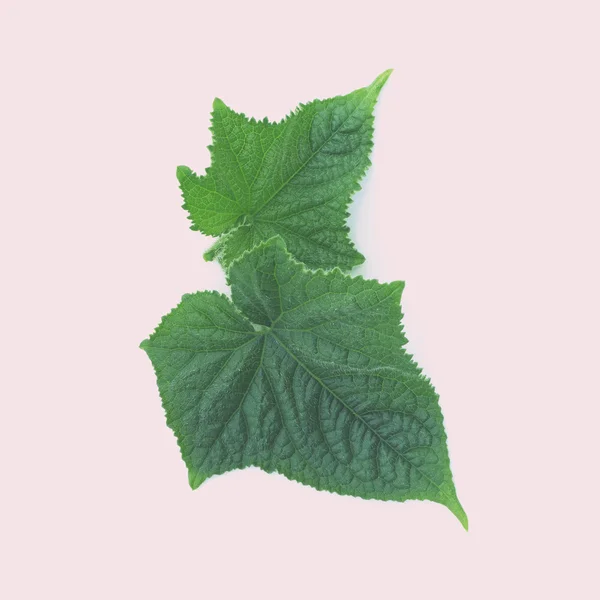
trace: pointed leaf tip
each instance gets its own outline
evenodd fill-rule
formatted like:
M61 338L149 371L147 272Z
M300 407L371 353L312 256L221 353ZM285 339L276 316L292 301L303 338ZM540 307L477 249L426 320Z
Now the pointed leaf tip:
M206 479L207 477L198 472L189 468L188 469L188 481L191 488L193 490L197 489Z
M228 108L225 104L220 98L216 97L215 98L213 102L213 110L222 110Z
M469 527L468 517L465 511L460 503L456 497L454 500L446 505L453 514L455 515L466 531L468 531Z
M203 253L203 258L205 262L212 262L214 259L216 255L216 250L213 244L208 250Z
M463 509L462 511L455 513L455 514L467 533L469 530L469 523L467 514L466 514Z
M382 88L392 73L394 69L388 69L379 75L373 82L369 87L373 88L379 92Z
M191 169L188 168L190 167L184 166L178 166L176 170L176 174L177 178L180 183L183 183L185 179L187 179L191 173Z

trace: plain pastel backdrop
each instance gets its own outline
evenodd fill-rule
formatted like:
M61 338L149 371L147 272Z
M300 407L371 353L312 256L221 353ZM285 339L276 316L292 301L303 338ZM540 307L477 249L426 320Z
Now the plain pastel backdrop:
M599 386L600 4L594 1L282 2L26 1L0 1L0 177L2 269L0 565L0 597L7 599L236 599L493 598L598 599ZM150 362L137 345L187 291L227 288L219 265L201 260L211 240L189 230L174 173L180 163L201 172L209 165L209 114L214 95L248 115L280 119L301 101L351 92L390 67L395 69L377 104L373 166L352 206L352 236L368 261L357 272L383 281L406 280L403 304L410 349L440 392L457 491L471 521L468 534L445 507L427 502L388 503L331 495L252 469L215 478L192 493L172 432L166 427Z

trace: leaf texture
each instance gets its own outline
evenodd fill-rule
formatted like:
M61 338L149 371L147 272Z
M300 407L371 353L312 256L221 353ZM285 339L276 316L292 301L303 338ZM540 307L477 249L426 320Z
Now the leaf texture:
M449 465L443 421L436 392L403 347L406 342L402 329L400 304L403 282L386 284L345 275L340 271L311 271L292 258L280 237L259 244L231 264L228 274L233 300L212 291L187 295L142 345L153 363L169 427L175 432L193 489L210 476L253 465L322 490L384 500L428 499L446 505L467 528L467 517L456 496Z
M339 267L346 270L362 263L365 259L355 248L349 237L346 222L351 195L360 188L359 183L370 163L369 156L372 147L373 111L379 92L392 71L385 71L369 86L345 95L301 105L281 122L255 121L235 112L216 98L212 114L212 163L204 176L198 176L187 167L181 166L176 170L186 207L194 228L208 235L221 237L205 256L207 260L218 259L225 268L244 251L276 235L280 236L293 256L313 268Z

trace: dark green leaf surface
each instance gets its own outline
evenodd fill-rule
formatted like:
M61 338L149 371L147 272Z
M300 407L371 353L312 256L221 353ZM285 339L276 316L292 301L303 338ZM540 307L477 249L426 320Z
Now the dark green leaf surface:
M198 176L187 167L179 167L177 173L187 210L193 223L192 227L208 235L221 237L205 257L210 260L216 258L226 267L245 250L276 235L282 236L290 253L310 267L349 269L365 260L349 239L346 225L347 209L353 193L360 189L359 182L368 167L373 133L373 110L380 91L392 71L385 71L369 86L346 95L303 105L281 122L255 121L233 111L217 98L214 103L212 118L213 143L211 147L212 163L204 176Z
M402 332L400 302L403 282L385 284L344 275L341 271L310 271L291 257L280 237L261 244L231 264L229 275L233 301L212 291L186 295L178 307L166 316L150 338L142 343L155 368L168 424L176 434L189 474L190 485L195 488L211 475L253 465L323 490L363 497L391 500L429 499L447 506L466 528L468 520L457 498L451 476L442 416L436 392L403 348L406 341Z

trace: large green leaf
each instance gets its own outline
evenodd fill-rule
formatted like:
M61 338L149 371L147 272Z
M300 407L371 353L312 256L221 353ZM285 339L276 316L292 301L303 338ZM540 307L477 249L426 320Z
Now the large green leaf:
M347 210L352 194L360 188L359 183L370 163L369 156L372 145L373 111L379 92L392 71L385 71L369 86L346 95L302 105L281 122L256 121L234 112L219 99L215 99L212 120L213 143L211 147L212 163L204 176L198 176L187 167L179 167L177 173L187 210L193 223L192 228L212 236L222 236L206 255L207 260L217 258L226 267L245 250L276 235L281 236L292 254L310 267L349 269L365 260L348 237Z
M467 518L457 498L451 476L442 416L436 392L403 348L406 341L402 331L400 303L403 282L385 283L344 275L340 270L311 272L291 257L280 237L258 245L231 264L229 275L233 301L212 291L186 295L179 306L166 316L150 338L142 343L155 368L168 424L176 434L189 474L190 485L196 489L208 476L253 465L324 490L370 498L395 500L428 499L446 505L467 527Z

